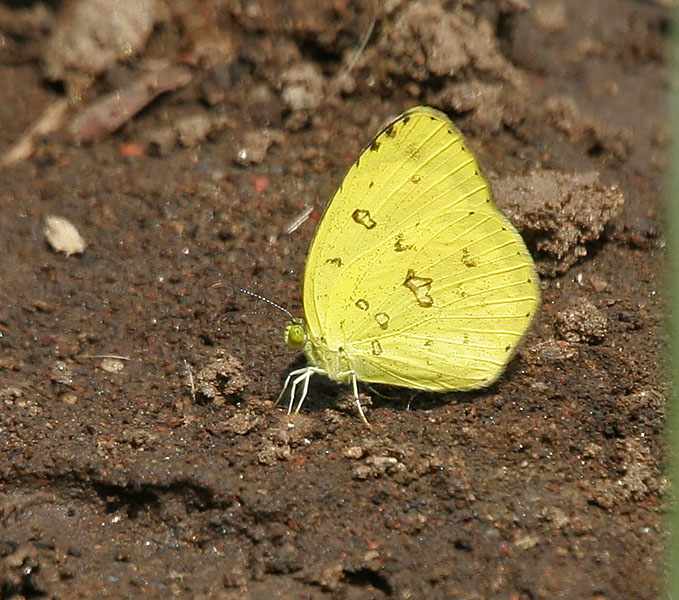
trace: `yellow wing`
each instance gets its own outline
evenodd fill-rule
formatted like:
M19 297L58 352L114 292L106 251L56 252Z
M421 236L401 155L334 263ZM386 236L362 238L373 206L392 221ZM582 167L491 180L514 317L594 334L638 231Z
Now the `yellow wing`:
M441 112L422 106L406 111L380 132L352 165L324 213L310 247L304 275L303 305L312 352L308 357L335 379L341 370L354 369L358 380L430 390L467 390L488 385L500 376L535 314L540 294L534 264L520 235L494 205L489 186L457 127Z

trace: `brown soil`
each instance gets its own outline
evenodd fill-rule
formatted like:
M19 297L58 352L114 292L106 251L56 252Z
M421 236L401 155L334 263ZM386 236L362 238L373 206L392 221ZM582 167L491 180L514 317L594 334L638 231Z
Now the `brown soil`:
M163 8L130 62L112 61L87 78L45 43L65 23L37 4L0 6L0 152L5 154L46 108L66 95L84 97L54 134L38 139L31 157L1 171L0 226L0 598L148 597L263 598L641 599L657 597L662 573L663 417L660 205L666 132L663 118L665 10L651 2L608 0L536 1L524 12L521 1L380 3L366 48L348 76L338 79L374 12L373 2L253 2L184 0ZM561 236L580 210L559 210L547 220L538 208L517 217L543 273L541 312L506 374L489 390L435 395L363 387L371 431L358 419L348 390L317 377L301 414L291 418L273 404L289 368L303 364L282 341L285 317L231 287L243 286L301 314L301 272L318 216L347 166L385 120L421 102L451 114L498 188L498 204L521 208L509 178L559 177L597 172L591 195L579 196L591 222L550 254L544 239ZM163 56L182 66L165 92L100 141L77 146L69 122L95 100L142 77L146 62ZM68 217L89 244L84 253L66 257L46 244L43 231L46 215ZM293 233L285 229L312 204L316 209Z

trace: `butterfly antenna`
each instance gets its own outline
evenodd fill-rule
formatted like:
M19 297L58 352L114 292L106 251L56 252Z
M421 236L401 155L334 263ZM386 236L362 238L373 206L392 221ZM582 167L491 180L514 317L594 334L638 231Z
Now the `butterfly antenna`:
M231 286L237 291L265 302L271 306L286 314L290 319L295 319L291 312L282 306L271 300L261 295L246 289L235 286ZM222 285L218 283L212 287L218 287ZM250 313L253 314L258 314L256 313Z

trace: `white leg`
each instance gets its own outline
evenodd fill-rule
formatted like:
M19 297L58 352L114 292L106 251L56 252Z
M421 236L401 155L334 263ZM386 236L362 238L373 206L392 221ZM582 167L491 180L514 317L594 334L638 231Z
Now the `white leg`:
M290 400L288 408L288 414L292 414L295 400L296 391L298 384L304 381L304 384L300 400L298 404L296 412L298 412L306 396L307 390L308 390L309 380L313 372L307 366L294 380L291 389Z
M357 380L355 372L352 371L352 385L357 407L361 418L364 423L370 428L372 428L366 417L363 411L360 401L358 393L357 384Z
M351 370L341 374L342 377L351 376L352 387L354 396L359 414L363 422L371 429L371 426L367 419L361 406L358 392L357 383L357 379L355 371Z
M294 385L304 380L304 385L294 414L298 414L307 395L311 376L315 374L327 375L327 372L323 369L309 366L305 368L305 373L301 375L295 380ZM294 393L291 398L291 407L294 396Z
M309 370L305 374L305 378L303 388L297 406L295 410L295 414L299 413L302 405L307 395L309 386L310 379L314 372Z
M288 414L292 414L294 406L294 414L299 413L308 393L311 376L315 374L327 374L325 370L315 367L308 366L290 372L286 378L283 388L277 399L275 404L279 404L289 385L290 387L290 400L288 406ZM341 374L341 378L351 376L352 389L360 417L367 426L371 427L365 415L360 402L358 391L356 373L352 370ZM295 397L298 385L303 383L300 397L295 408Z
M287 376L283 387L275 403L276 406L279 403L288 387L292 378L306 371L308 367L304 367L296 370L291 371Z
M282 390L277 399L275 404L279 403L289 386L290 386L290 400L288 406L288 414L292 414L295 403L295 397L298 385L303 382L302 392L300 398L297 402L295 413L299 412L308 392L310 378L314 374L318 374L327 375L326 371L316 367L307 366L290 372L287 377Z
M287 376L283 387L280 393L275 402L275 405L279 405L278 404L282 398L289 384L293 374L291 371Z

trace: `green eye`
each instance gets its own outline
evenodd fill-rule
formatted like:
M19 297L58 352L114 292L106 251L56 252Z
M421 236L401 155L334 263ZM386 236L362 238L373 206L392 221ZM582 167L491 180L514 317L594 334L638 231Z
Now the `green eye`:
M307 338L304 324L297 322L291 322L286 325L284 332L284 337L286 344L287 344L294 349L302 349L304 346Z

